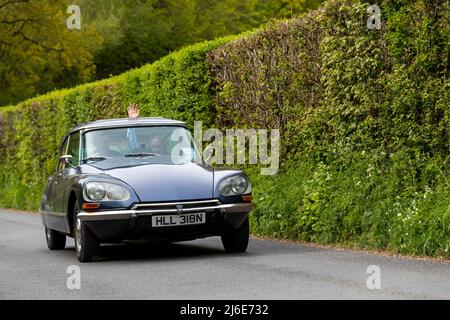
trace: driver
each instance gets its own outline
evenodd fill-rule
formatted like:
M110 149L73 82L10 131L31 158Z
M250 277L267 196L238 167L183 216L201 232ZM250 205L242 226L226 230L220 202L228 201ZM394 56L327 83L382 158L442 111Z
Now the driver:
M105 135L101 134L99 134L96 138L95 144L91 144L87 146L86 151L86 158L95 157L105 157L109 156L109 146L110 144L109 137Z

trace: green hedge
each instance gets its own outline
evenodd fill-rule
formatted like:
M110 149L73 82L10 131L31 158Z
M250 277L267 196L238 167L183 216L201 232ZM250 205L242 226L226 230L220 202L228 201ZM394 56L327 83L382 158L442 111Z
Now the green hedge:
M252 216L252 230L256 234L326 243L341 243L413 254L450 256L450 1L400 0L379 1L383 24L381 30L368 30L366 9L371 3L347 0L330 0L319 10L292 20L273 23L259 30L236 37L221 39L186 48L152 64L108 80L54 93L0 110L0 186L3 190L0 206L36 209L47 177L54 171L59 140L67 129L79 122L96 119L125 116L127 103L136 102L142 106L143 115L163 116L185 120L189 125L200 119L208 127L236 127L279 128L282 134L282 166L279 175L271 177L260 176L258 168L247 167L253 181L257 209Z
M322 9L307 16L270 26L254 35L230 43L214 51L209 57L217 89L218 123L228 126L256 127L279 127L283 134L283 172L277 177L263 177L253 174L257 209L253 216L253 233L325 243L347 243L356 246L395 250L402 253L450 256L450 43L450 3L446 1L379 1L383 23L382 30L370 30L366 27L368 2L342 0L327 2Z

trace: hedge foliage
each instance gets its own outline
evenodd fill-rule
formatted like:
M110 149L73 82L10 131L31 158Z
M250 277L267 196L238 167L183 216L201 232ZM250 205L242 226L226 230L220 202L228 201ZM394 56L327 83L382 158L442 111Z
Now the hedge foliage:
M279 127L283 133L283 147L284 171L276 178L267 178L254 175L258 208L254 214L253 231L258 234L326 243L348 243L359 246L393 250L405 253L450 256L450 77L450 1L379 1L383 22L381 30L370 30L366 27L368 2L342 0L327 2L322 9L304 17L273 25L253 35L228 44L214 51L209 57L217 88L218 123L228 126L260 127Z
M282 133L282 169L278 176L260 177L258 168L247 168L252 177L257 208L252 217L253 232L257 234L327 243L342 243L357 246L392 250L410 254L450 256L450 1L402 0L378 1L382 16L382 30L369 30L366 25L369 3L355 0L330 0L321 9L295 19L274 23L259 30L236 37L221 39L186 48L152 64L105 81L43 96L0 111L0 186L3 191L0 206L36 209L47 177L54 171L59 140L68 128L79 122L101 118L124 117L129 102L141 103L143 114L183 119L191 126L194 120L202 120L206 126L223 128L234 127L279 128Z

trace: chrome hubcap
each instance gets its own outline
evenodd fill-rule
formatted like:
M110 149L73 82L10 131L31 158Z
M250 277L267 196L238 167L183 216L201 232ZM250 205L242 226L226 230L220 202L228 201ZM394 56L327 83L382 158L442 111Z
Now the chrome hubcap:
M76 221L76 227L75 236L76 248L77 252L80 252L81 250L81 220L77 218Z

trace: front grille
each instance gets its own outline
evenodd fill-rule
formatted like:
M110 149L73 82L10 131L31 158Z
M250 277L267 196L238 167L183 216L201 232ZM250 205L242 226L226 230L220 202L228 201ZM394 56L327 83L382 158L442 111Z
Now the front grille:
M154 213L183 213L198 211L213 211L217 209L217 206L221 204L219 200L202 200L198 201L183 201L177 202L155 203L142 203L136 204L131 208L136 211L139 216L139 212Z

